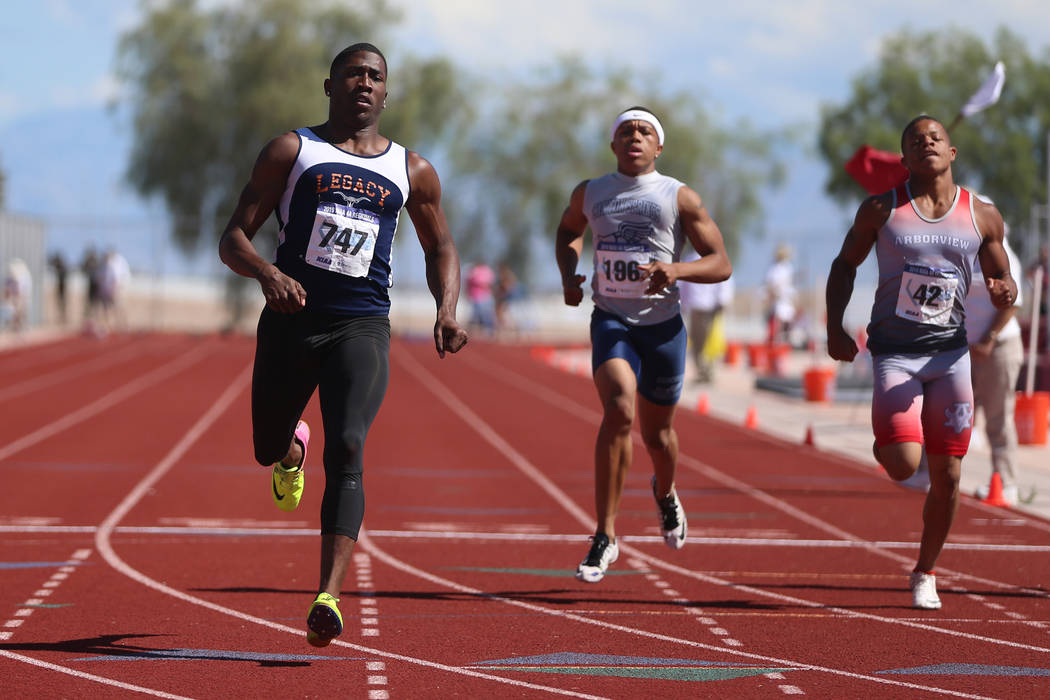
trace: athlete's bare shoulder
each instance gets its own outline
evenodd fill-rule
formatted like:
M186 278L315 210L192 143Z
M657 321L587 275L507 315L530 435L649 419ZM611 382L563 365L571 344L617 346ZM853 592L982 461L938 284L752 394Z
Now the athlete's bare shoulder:
M287 131L278 136L274 136L266 146L262 147L262 154L280 161L294 161L299 152L299 134L294 131Z
M869 196L861 203L856 214L854 225L854 230L863 229L876 231L884 225L893 209L895 201L894 191L893 190L876 195Z
M1003 237L1004 227L1003 220L1001 214L995 205L975 195L971 192L973 198L974 216L978 231L983 239L991 236L999 238Z

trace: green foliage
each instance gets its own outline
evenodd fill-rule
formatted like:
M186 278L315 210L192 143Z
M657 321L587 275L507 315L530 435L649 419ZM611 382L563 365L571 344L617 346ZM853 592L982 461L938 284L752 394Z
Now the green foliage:
M657 113L665 129L667 147L658 163L659 171L682 180L698 192L720 227L732 254L745 234L754 232L762 217L758 193L760 186L780 181L784 167L773 158L771 140L742 123L728 130L717 126L694 95L661 96L654 81L643 83L621 69L603 75L588 68L578 57L567 57L541 70L531 81L508 82L486 91L492 97L491 114L485 114L468 141L454 153L459 182L457 202L471 202L474 206L456 208L456 233L467 256L483 250L511 260L520 274L526 275L532 240L552 239L573 188L583 180L615 170L615 160L609 146L611 121L622 110L638 103Z
M1050 125L1050 104L1044 97L1050 93L1050 50L1039 60L1029 54L1021 38L1002 27L990 47L975 36L956 29L920 34L905 31L884 41L878 64L855 78L851 98L843 105L824 106L818 149L830 168L825 190L841 202L858 202L866 193L844 172L843 165L863 143L899 154L900 132L909 120L920 113L929 113L950 127L964 104L987 77L998 59L1006 66L1006 82L999 103L961 121L951 128L952 143L959 149L953 169L956 181L975 188L993 198L1007 221L1027 222L1033 204L1046 200L1046 136Z
M772 140L743 124L720 128L694 95L661 96L654 81L640 82L621 70L604 74L588 69L579 58L566 58L542 70L531 80L508 80L493 87L445 58L418 59L384 42L397 18L384 0L368 0L350 5L304 0L268 0L234 4L174 0L145 6L142 23L123 36L118 51L118 74L126 86L123 107L130 113L135 140L126 176L142 196L160 198L171 212L175 239L186 252L215 239L232 210L259 151L268 140L289 129L323 122L328 107L321 87L335 52L355 41L368 40L383 48L390 62L389 97L380 132L427 157L442 159L443 201L464 259L485 252L514 260L517 272L525 277L532 241L551 239L571 191L579 181L614 169L608 130L613 116L632 103L647 104L662 117L669 144L660 162L661 171L681 179L698 191L723 231L732 252L745 234L756 231L761 217L759 188L780 178L783 167L772 156ZM276 238L264 231L255 239L265 253L266 242Z
M302 0L269 0L203 9L195 0L177 0L168 3L148 5L141 24L122 37L118 52L118 72L128 89L124 100L132 115L134 142L126 177L144 197L159 196L172 214L175 238L183 250L192 251L202 240L214 241L232 210L259 151L267 141L288 130L325 121L328 107L322 88L334 55L347 45L364 39L382 47L389 26L399 18L383 0L368 0L350 5ZM403 65L391 65L389 112L382 132L395 140L416 143L436 140L455 119L448 115L460 112L452 67L444 60L428 62L407 58ZM260 244L273 236L259 235Z

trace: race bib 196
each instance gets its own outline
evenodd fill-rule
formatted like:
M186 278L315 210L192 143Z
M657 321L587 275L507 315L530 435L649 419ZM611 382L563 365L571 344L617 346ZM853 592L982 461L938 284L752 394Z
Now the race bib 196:
M318 206L305 259L310 265L352 277L366 277L371 265L379 229L379 217L372 212L330 202L321 202Z
M598 293L602 295L622 297L644 297L649 280L643 279L644 275L638 266L647 264L652 260L649 247L643 244L631 244L601 243L596 251L597 263L596 276L598 284Z
M920 265L906 264L902 275L896 310L896 316L920 323L942 326L948 326L951 321L951 314L959 281L957 274L953 271L941 270Z

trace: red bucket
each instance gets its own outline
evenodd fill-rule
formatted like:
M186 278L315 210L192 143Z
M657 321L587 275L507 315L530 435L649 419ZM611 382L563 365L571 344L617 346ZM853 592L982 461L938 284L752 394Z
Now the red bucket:
M730 366L735 366L740 362L741 347L740 343L734 342L730 342L726 344L725 363Z
M806 371L803 376L804 397L807 401L820 402L830 401L835 379L835 369L814 367Z
M1029 394L1018 392L1016 396L1015 413L1015 424L1019 443L1033 445L1047 445L1048 421L1048 415L1050 415L1050 392L1042 391L1036 391Z
M748 344L747 349L748 353L749 367L753 369L764 369L767 364L767 352L768 348L766 344L760 343L755 344Z
M784 365L791 352L792 348L789 344L778 343L766 347L768 368L772 374L781 375L784 373Z

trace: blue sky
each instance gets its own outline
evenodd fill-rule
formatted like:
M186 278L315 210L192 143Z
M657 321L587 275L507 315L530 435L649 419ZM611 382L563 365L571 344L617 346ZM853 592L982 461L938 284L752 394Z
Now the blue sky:
M647 68L670 89L696 91L726 124L746 116L760 126L816 125L821 104L848 99L851 78L875 62L881 38L906 26L919 30L956 26L989 40L1002 24L1024 37L1033 53L1050 51L1050 4L1042 0L952 1L857 3L829 0L711 2L678 0L539 0L525 4L491 0L391 0L406 12L400 35L420 54L445 53L474 70L523 72L559 53L575 52L587 58ZM166 215L162 207L141 202L120 180L131 137L104 106L118 89L112 75L116 38L138 18L138 3L131 0L15 0L0 17L0 165L7 174L7 209L48 219L50 248L62 247L77 259L86 244L121 247L136 269L210 275L220 270L212 249L186 260L165 243ZM742 285L759 280L778 241L815 251L804 265L821 272L834 254L852 212L833 205L823 196L824 165L803 151L792 165L788 186L767 196L767 238L735 262ZM416 261L407 250L400 258L411 279Z

